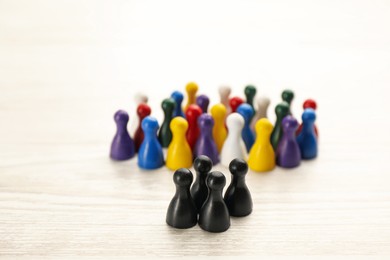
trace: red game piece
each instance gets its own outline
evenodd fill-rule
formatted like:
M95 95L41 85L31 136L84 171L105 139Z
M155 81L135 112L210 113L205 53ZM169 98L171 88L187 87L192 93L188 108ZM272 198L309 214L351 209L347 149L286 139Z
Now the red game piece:
M242 98L238 97L233 97L229 100L229 104L231 108L231 113L236 112L237 108L243 103L244 103L244 100Z
M194 147L197 141L200 131L198 127L198 121L197 123L198 117L202 114L202 110L198 105L192 104L186 109L185 115L189 125L186 135L187 142L188 142L192 150L193 150Z
M312 99L307 99L303 104L303 108L304 110L308 108L313 108L311 109L316 110L317 106L316 102ZM296 137L301 132L302 128L302 124L300 124L296 132ZM314 129L316 137L318 137L318 131L316 126L314 124Z
M137 110L137 114L139 118L139 123L136 131L134 135L134 139L136 151L137 153L143 141L144 137L144 133L141 126L142 121L145 117L150 115L151 113L151 109L147 104L143 103L142 103L138 105Z

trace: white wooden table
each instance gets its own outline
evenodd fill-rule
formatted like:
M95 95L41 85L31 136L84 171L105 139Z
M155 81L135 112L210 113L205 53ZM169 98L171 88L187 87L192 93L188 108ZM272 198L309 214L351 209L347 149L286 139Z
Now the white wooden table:
M325 256L390 255L390 139L389 135L390 37L390 6L388 2L346 1L331 2L290 1L239 1L190 4L179 1L42 1L0 1L0 256L96 257L145 255L152 256L211 255ZM279 102L281 90L288 87L296 91L293 112L299 118L303 101L310 96L318 101L318 125L320 133L319 157L293 170L276 169L266 174L250 172L246 178L254 200L254 213L245 218L232 218L231 228L225 233L213 234L202 231L198 226L187 230L175 230L165 224L166 209L174 191L171 172L165 169L149 172L139 171L134 160L113 163L108 157L110 143L115 131L112 115L120 107L134 114L133 94L141 90L149 95L153 113L161 122L160 101L176 89L183 90L185 84L192 79L199 83L201 92L210 95L214 104L218 100L217 87L222 84L232 85L235 95L241 95L245 84L254 83L260 94L266 94L272 98L272 108ZM229 173L221 165L214 168L222 170L230 181ZM273 122L274 116L271 108L269 115Z

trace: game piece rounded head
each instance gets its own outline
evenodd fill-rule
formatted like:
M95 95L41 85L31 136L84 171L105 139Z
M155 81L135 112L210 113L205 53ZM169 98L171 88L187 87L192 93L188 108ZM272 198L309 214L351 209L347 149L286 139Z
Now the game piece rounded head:
M206 173L210 172L213 166L213 164L211 160L208 156L203 155L199 155L201 156L196 157L194 161L194 168L196 172L205 173Z
M314 109L315 110L317 109L317 105L315 101L312 99L307 99L303 104L303 109L310 108Z
M175 91L171 94L171 98L175 100L176 103L181 103L183 101L184 97L184 95L179 91Z
M144 104L148 103L148 99L147 95L144 94L140 92L138 92L134 95L134 99L137 105L138 104L144 103Z
M252 106L253 105L253 101L254 97L255 96L257 91L255 86L251 85L249 85L245 87L244 92L245 95L247 100L246 99L247 103L248 103Z
M240 132L243 127L245 122L243 116L238 113L233 113L229 115L226 120L226 124L229 130L230 131L234 129L236 129Z
M172 98L168 98L163 100L161 106L163 110L169 112L167 113L172 114L173 111L175 107L175 102Z
M207 113L208 108L209 104L209 98L205 95L199 95L196 99L196 104L202 109L203 113Z
M189 105L185 113L186 117L189 121L193 119L197 119L202 113L202 109L197 105L196 104L192 104L190 105Z
M282 93L282 100L288 102L286 103L291 104L292 101L294 97L294 92L292 90L286 89L288 90L284 90Z
M282 121L282 126L284 131L287 132L295 132L298 127L298 121L293 117L289 115L287 115Z
M174 174L173 175L173 180L175 184L176 185L181 187L184 186L189 186L191 185L193 180L193 176L190 170L185 168L181 168L177 170L176 170Z
M261 96L257 98L257 103L258 107L268 107L270 103L270 99L267 97Z
M238 97L233 97L229 100L229 104L231 108L232 112L236 112L237 109L240 105L244 103L244 100L242 98Z
M247 122L249 123L254 114L254 111L251 105L247 104L248 103L243 103L238 107L236 112L243 116L245 120L245 122Z
M199 116L198 121L198 125L200 129L209 129L211 130L214 125L214 120L211 115L207 114L203 114Z
M116 123L121 125L126 124L127 124L129 120L129 116L127 112L123 110L118 110L114 115L114 119Z
M226 108L223 104L220 103L215 105L211 108L210 112L213 118L218 119L224 119L227 113Z
M279 118L281 120L286 116L289 114L289 106L287 102L284 101L280 103L275 107L275 111L277 118Z
M257 136L260 136L262 134L266 135L266 133L271 133L273 129L273 126L271 122L266 118L261 118L263 119L258 120L255 126L255 128Z
M189 82L186 86L186 90L189 95L195 95L195 94L198 90L198 85L194 82Z
M226 184L226 179L223 173L222 173L218 171L212 171L214 172L210 172L207 178L206 183L207 181L207 186L212 190L222 190Z
M248 170L248 164L243 160L239 158L236 158L232 160L229 165L229 170L233 175L234 176L239 177L243 177L247 174Z
M306 108L308 109L305 109L302 115L302 119L303 123L314 123L314 122L316 119L316 115L314 110L310 108Z
M142 103L138 105L137 111L137 115L141 118L143 118L151 114L151 109L147 104L143 103Z
M149 116L146 116L142 121L141 126L143 131L146 132L150 131L153 132L157 132L159 125L157 119L153 117Z
M179 135L184 135L186 132L188 128L188 123L185 118L180 117L176 117L174 118L173 118L170 124L170 127L171 131L176 133Z
M231 93L231 88L228 86L220 86L218 90L219 93L221 97L229 97Z

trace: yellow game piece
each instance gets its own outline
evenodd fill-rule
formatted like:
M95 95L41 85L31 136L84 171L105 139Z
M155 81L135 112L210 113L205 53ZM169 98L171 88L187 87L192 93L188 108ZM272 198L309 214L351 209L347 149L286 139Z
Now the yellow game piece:
M166 164L167 167L172 170L176 170L180 168L188 168L192 166L192 152L185 135L188 128L188 122L184 118L180 117L176 117L170 122L170 127L172 134L172 140L168 147L167 153Z
M190 82L186 85L187 99L187 103L184 109L184 111L185 113L189 105L197 103L196 102L196 94L198 90L198 85L194 82Z
M214 140L217 146L218 152L220 153L221 151L226 138L227 138L227 131L225 125L225 121L227 110L226 112L226 107L222 104L217 104L212 107L210 111L214 121L213 131L212 132Z
M269 171L275 168L275 154L272 146L270 140L270 136L273 130L273 126L270 121L266 118L261 118L263 119L258 120L255 126L256 133L257 137L255 142L250 151L248 161L248 165L251 170L259 172Z

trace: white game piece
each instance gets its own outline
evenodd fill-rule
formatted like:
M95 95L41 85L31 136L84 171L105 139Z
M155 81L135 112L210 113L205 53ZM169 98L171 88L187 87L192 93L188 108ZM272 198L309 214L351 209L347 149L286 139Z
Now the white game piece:
M142 103L143 103L147 104L148 102L148 96L146 94L139 92L138 92L134 95L134 99L137 106L138 105Z
M222 103L225 107L227 111L227 114L230 114L231 110L229 103L229 97L231 93L231 88L228 86L221 86L220 88L219 86L220 103Z
M267 110L270 104L270 98L261 96L256 99L257 106L255 115L252 119L251 124L251 129L255 129L255 126L256 122L262 118L267 118Z
M230 162L234 159L237 158L241 159L246 160L246 149L242 137L241 133L244 126L244 119L239 113L233 113L228 116L226 120L226 124L228 129L228 135L225 141L221 151L221 164L227 167L229 167Z

